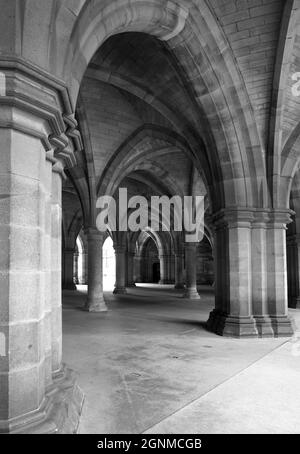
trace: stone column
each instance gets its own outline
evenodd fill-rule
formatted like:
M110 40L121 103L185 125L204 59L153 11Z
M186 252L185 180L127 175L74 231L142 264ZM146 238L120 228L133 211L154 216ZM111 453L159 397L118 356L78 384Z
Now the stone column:
M285 231L289 216L288 210L284 211L248 209L250 210L224 210L215 216L216 307L208 319L208 328L217 333L230 336L287 336L293 333L292 323L288 316L287 292L286 247Z
M170 276L169 274L170 280L170 284L174 284L175 282L175 255L172 253L171 252L170 259Z
M166 284L170 284L170 256L171 255L167 254L164 256L165 270L165 278L164 283Z
M127 287L135 287L134 274L134 264L135 254L134 250L128 250L127 253Z
M141 269L142 263L142 257L140 256L135 256L134 258L134 262L135 278L135 282L137 283L141 283L142 281Z
M0 199L0 285L1 289L0 300L0 350L0 432L11 432L22 415L39 410L45 396L46 387L51 381L50 369L51 353L51 339L49 331L49 298L45 288L49 283L49 233L46 224L46 211L49 207L49 167L46 163L45 151L40 140L13 129L0 128L0 170L1 174ZM0 117L5 114L0 108ZM46 176L46 182L41 180Z
M44 251L40 258L41 269L45 274L45 284L44 317L43 323L45 348L45 387L49 386L52 382L52 328L51 330L52 322L52 294L51 290L52 280L52 274L51 270L52 264L52 196L52 164L51 159L46 159L44 165L41 165L41 181L43 185L44 195L44 226L44 242L43 247Z
M286 241L286 225L291 221L289 209L284 211L274 210L269 214L269 221L267 225L267 239L266 243L267 259L267 271L268 293L267 302L268 312L271 319L272 326L275 336L288 336L293 334L293 330L292 323L289 317L288 312L287 279Z
M76 286L74 282L74 259L75 249L71 248L65 248L63 252L64 254L64 272L63 289L70 290L76 290Z
M197 243L185 243L185 254L186 276L186 288L185 292L183 296L184 298L197 300L200 299L200 295L198 293L197 289L196 270L196 266L197 252L196 254Z
M267 301L268 293L267 270L267 251L266 247L267 243L267 227L268 215L266 212L253 212L252 231L252 245L251 249L252 257L252 304L253 312L259 336L263 337L273 336L273 331L270 317L268 315L268 306Z
M115 287L113 293L116 294L126 294L126 288L125 284L126 280L126 251L125 247L121 246L115 246L116 266L116 280Z
M79 284L78 266L79 256L79 252L75 252L74 255L74 273L73 271L74 277L74 281L75 285L78 284Z
M71 372L65 368L57 377L53 361L52 300L52 166L61 153L65 162L71 167L76 161L72 146L66 133L66 127L62 113L62 98L51 79L46 82L47 76L32 68L28 68L20 62L14 66L14 58L9 58L9 68L3 56L0 72L1 77L0 128L0 251L0 433L70 433L76 430L82 403L82 395ZM61 287L61 274L57 281ZM54 131L57 135L53 136L50 131Z
M300 235L296 233L295 238L295 246L293 247L293 251L292 255L293 259L293 266L292 281L291 283L293 291L292 296L291 303L291 307L294 308L300 309Z
M86 285L88 281L88 275L87 266L88 264L87 253L84 252L82 255L82 269L83 271L82 276L82 280L81 284L84 285Z
M167 270L167 256L162 254L159 255L160 265L160 279L159 284L166 284L168 283Z
M288 286L289 306L292 308L300 308L300 237L297 233L297 235L289 235L287 238L287 261L288 265L287 269L288 275Z
M209 329L219 334L232 337L251 336L257 336L258 332L253 315L252 306L252 263L251 250L252 246L251 235L251 224L253 219L253 215L251 211L243 210L223 210L214 217L215 227L216 277L215 285L216 291L215 297L216 303L216 307L210 315L207 325Z
M88 296L85 309L90 312L104 312L108 310L103 296L103 274L102 270L103 266L102 249L104 237L104 234L95 228L88 228L86 232L88 244Z
M183 289L184 287L183 265L184 257L183 253L176 253L175 256L175 289Z
M53 167L52 180L51 215L51 278L52 320L51 324L52 342L52 371L55 373L61 369L62 365L62 302L61 279L61 261L62 225L62 181L63 169L59 162Z
M174 283L174 257L172 253L165 255L166 271L166 278L165 283L170 284Z

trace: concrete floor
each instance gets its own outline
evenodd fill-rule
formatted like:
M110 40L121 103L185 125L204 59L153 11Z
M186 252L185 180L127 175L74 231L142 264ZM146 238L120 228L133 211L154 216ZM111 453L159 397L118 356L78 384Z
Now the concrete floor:
M171 286L155 286L132 289L128 295L114 296L110 293L104 294L109 310L107 314L88 313L81 310L86 297L85 287L80 287L80 291L64 293L63 320L63 351L64 361L79 374L79 383L86 395L80 427L80 433L115 434L122 433L288 433L300 433L300 338L288 339L230 339L217 336L206 331L204 325L213 306L213 292L207 287L200 288L202 300L193 302L181 298L181 292L173 290ZM300 328L300 310L292 310L296 323Z

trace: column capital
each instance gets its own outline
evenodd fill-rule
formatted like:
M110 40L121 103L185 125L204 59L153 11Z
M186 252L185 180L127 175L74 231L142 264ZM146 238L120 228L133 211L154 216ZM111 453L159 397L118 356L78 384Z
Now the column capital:
M171 254L165 253L161 254L158 255L159 259L165 259L169 258L172 254L170 253Z
M216 230L227 228L246 227L244 228L250 227L254 219L254 215L253 210L246 208L238 208L232 207L234 208L229 208L223 209L213 214L212 218L213 222L213 225Z
M84 230L84 232L87 237L88 241L103 241L105 236L105 234L104 233L99 231L96 227L85 227Z
M40 140L47 154L46 158L54 163L54 171L64 176L61 170L61 164L55 165L58 159L64 167L73 167L76 163L75 152L82 149L82 141L71 105L68 92L64 82L38 67L33 65L18 57L8 56L0 56L0 65L1 90L0 97L0 127L12 129Z
M131 250L128 250L127 248L127 252L128 256L130 256L134 257L135 255L135 251Z
M73 248L67 247L68 248L64 248L64 253L73 253L74 254L76 250L77 249Z
M136 251L136 247L135 244L127 244L127 253L131 255L135 255Z
M184 242L184 248L187 249L192 249L197 248L198 244L200 243L198 242Z
M126 246L122 245L114 245L114 249L116 254L121 254L126 252Z
M252 225L253 228L266 228L266 225L269 219L269 211L259 209L253 213L254 219Z
M227 228L243 227L246 228L275 228L285 228L288 223L292 222L291 216L295 213L292 210L288 209L248 208L238 208L226 208L219 211L213 215L213 223L215 230Z
M184 250L176 252L174 254L175 257L180 257L178 258L183 257L184 257Z
M281 210L277 210L273 209L275 210L270 210L269 214L269 218L267 226L268 228L285 229L286 229L287 224L291 223L292 221L292 217L291 217L294 213L293 211L289 209Z

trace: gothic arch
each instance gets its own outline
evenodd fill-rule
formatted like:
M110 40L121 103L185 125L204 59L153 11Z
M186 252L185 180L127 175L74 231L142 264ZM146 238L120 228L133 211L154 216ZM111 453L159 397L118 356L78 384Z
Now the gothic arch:
M102 3L86 2L73 29L63 73L70 91L73 105L75 105L81 81L90 60L96 51L106 39L114 34L131 31L147 33L167 42L187 78L186 86L190 87L202 116L202 120L207 119L208 128L205 146L209 148L211 175L218 176L215 185L223 196L220 201L221 206L230 205L263 207L268 203L266 187L265 168L262 145L244 83L225 37L205 1L186 3L183 7L172 1L158 3L153 0L143 1L133 0L125 4L117 0Z

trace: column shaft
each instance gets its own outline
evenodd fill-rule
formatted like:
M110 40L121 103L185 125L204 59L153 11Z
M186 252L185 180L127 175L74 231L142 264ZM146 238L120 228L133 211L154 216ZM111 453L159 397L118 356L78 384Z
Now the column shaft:
M300 308L300 241L297 235L292 235L287 237L287 258L288 286L288 290L289 306L292 308Z
M134 269L135 253L131 251L127 251L127 286L130 287L135 287L134 274Z
M115 248L116 264L116 281L115 288L113 292L115 294L125 294L126 292L126 285L125 287L126 279L126 252L124 247L120 247L116 246Z
M184 258L183 253L178 253L176 254L175 255L175 288L178 289L183 289L184 287L183 265Z
M273 330L275 336L284 336L291 335L293 331L292 323L288 314L287 276L286 243L286 225L291 220L288 212L274 211L270 213L270 218L267 227L267 270L268 292L267 302L269 315L271 319Z
M52 189L51 212L51 278L52 312L52 321L51 325L52 339L52 369L54 373L60 370L62 366L62 301L61 278L61 261L62 225L62 178L60 172L54 170L52 176Z
M103 312L107 311L107 307L103 295L103 275L102 270L103 266L102 259L103 234L96 229L91 228L87 230L88 250L88 298L85 307L89 312Z
M159 256L160 262L160 279L159 284L166 284L168 283L167 270L167 256L162 254Z
M74 259L75 249L71 248L72 249L66 248L65 248L63 252L64 256L64 273L63 288L67 290L76 290L76 286L74 282Z
M50 383L49 360L51 339L46 331L48 326L48 298L46 302L46 285L50 284L47 274L49 262L48 240L46 236L46 208L48 204L48 178L47 171L51 171L46 164L45 151L40 140L10 129L0 129L0 142L2 151L0 155L0 171L1 175L0 200L0 284L1 288L0 301L0 334L1 346L0 365L0 432L8 431L10 427L9 421L36 410L40 407L45 395L45 387ZM42 175L47 176L45 185L41 180Z
M252 310L252 252L251 223L253 219L252 212L240 210L233 211L229 211L220 213L215 217L215 259L216 279L215 283L216 293L215 298L216 302L216 306L210 315L207 325L209 329L219 334L232 337L251 336L257 336L258 333Z
M185 248L186 282L186 289L183 298L192 299L200 299L200 295L199 295L197 290L196 269L196 261L197 257L196 252L197 243L185 243Z

